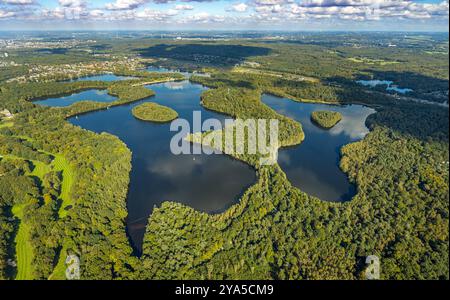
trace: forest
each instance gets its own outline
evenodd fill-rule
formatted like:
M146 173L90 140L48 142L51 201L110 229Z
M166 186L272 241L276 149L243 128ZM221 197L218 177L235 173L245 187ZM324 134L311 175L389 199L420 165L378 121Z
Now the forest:
M19 69L0 70L0 109L8 109L15 117L0 124L0 279L64 279L66 255L74 254L81 258L81 279L111 280L152 279L269 279L297 280L328 279L364 279L366 256L376 255L381 258L382 279L449 279L449 114L448 107L401 100L384 91L368 89L355 83L360 78L389 79L404 87L414 88L414 97L442 104L442 94L448 93L448 57L433 52L429 41L413 45L396 35L398 47L394 49L368 44L370 39L354 36L363 47L357 48L347 46L339 36L329 36L326 43L313 42L318 38L308 35L303 41L275 42L252 40L213 42L197 47L191 42L179 42L178 47L167 50L167 44L178 42L137 38L114 41L105 39L96 53L145 53L161 65L192 67L206 71L210 76L192 76L189 80L209 87L199 100L205 108L239 119L263 118L280 120L281 148L299 144L307 138L300 123L277 113L261 102L261 95L265 93L291 98L296 101L329 103L337 105L362 104L377 109L366 121L370 132L364 139L342 148L340 166L359 190L352 201L344 203L329 203L311 196L292 186L279 165L259 166L258 155L238 155L233 157L255 167L259 181L244 192L239 202L221 214L205 214L178 203L167 202L156 208L149 217L141 257L135 254L128 238L125 222L128 214L126 204L132 153L122 141L107 133L97 134L69 124L66 118L151 97L155 93L144 86L154 82L185 80L182 74L151 73L141 70L116 69L116 75L132 76L136 79L115 82L89 81L68 82L60 75L46 82L6 83ZM32 101L96 88L119 98L110 104L85 101L63 108L53 108L36 105ZM48 63L55 54L55 64L82 60L70 51L65 54L29 53L21 62ZM232 54L228 60L223 61L219 47L230 50ZM433 47L446 47L437 37Z
M364 279L364 258L372 253L383 257L383 279L448 279L448 125L448 111L435 107L409 104L378 108L378 113L367 121L372 131L362 142L346 146L342 151L341 167L358 186L358 194L351 202L343 204L327 203L307 195L292 186L278 166L258 168L259 182L248 190L240 202L223 214L212 216L200 213L179 204L167 203L155 210L150 218L144 243L142 279L160 278L171 279ZM244 90L233 93L219 89L206 92L206 96L214 92L215 109L234 115L229 105L217 104L234 102L241 103L240 112L257 110ZM236 156L251 164L257 161ZM213 107L206 100L204 95L203 102L206 107Z
M163 106L155 103L144 103L135 107L132 111L133 115L138 119L145 121L155 122L160 123L166 123L172 121L178 117L178 113L174 110L168 107Z
M0 177L2 217L15 222L2 222L3 236L1 246L1 278L36 279L65 279L64 261L67 254L83 252L84 278L109 279L127 276L133 261L132 249L128 242L124 222L127 215L125 202L129 177L131 154L125 145L115 137L107 134L97 135L69 124L64 120L71 116L117 105L128 103L152 96L153 92L139 83L148 83L150 79L158 82L183 77L177 74L154 74L135 80L113 83L99 82L89 82L25 84L3 84L0 96L2 105L14 114L14 126L1 128L0 136L4 141L0 151L1 165L8 173ZM117 96L118 100L112 103L81 102L66 108L52 108L35 105L29 101L48 96L56 96L92 88L107 88L109 93ZM21 257L32 257L27 270L17 270L7 262L15 261L16 254L20 262ZM58 156L64 157L64 172L56 172L55 162ZM62 182L71 182L69 195L62 195ZM21 247L10 247L16 243L25 243L24 247L29 253L14 253ZM63 196L68 197L73 204L62 208ZM31 172L24 169L24 165L36 165ZM69 168L76 172L67 172Z
M339 112L325 111L316 111L311 114L311 117L312 121L323 128L327 128L328 129L333 127L342 120L342 114L338 113Z

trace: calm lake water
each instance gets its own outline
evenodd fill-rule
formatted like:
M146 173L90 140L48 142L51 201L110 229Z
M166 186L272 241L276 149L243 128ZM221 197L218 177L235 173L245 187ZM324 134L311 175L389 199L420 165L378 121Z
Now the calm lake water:
M281 150L279 154L279 163L293 185L305 192L326 201L337 202L350 201L356 193L356 187L349 182L348 178L339 167L341 155L340 150L344 145L358 141L364 138L370 132L364 123L369 115L376 112L372 109L359 105L337 106L318 104L299 103L291 100L268 95L264 95L262 101L279 113L296 120L302 124L305 135L305 141L300 145ZM320 128L311 122L311 113L318 110L327 110L339 112L343 115L343 120L330 130Z
M187 78L190 78L192 75L192 73L182 71L178 70L168 69L168 68L152 66L149 66L145 69L150 72L163 73L179 73L183 75Z
M114 102L117 98L113 96L107 94L107 90L102 90L92 89L88 90L63 97L53 98L49 98L44 100L36 101L33 103L47 106L60 107L64 107L69 106L77 102L82 101L89 100L99 102Z
M163 73L167 73L174 72L174 71L167 68L152 66L148 66L146 69L147 71L152 72Z
M393 81L383 80L358 80L357 83L365 86L372 87L372 88L381 85L385 85L387 91L391 91L396 92L402 94L413 92L413 90L409 88L401 88L395 85Z
M126 143L133 153L131 178L127 202L129 215L127 223L129 235L137 252L141 249L147 220L155 206L160 206L163 201L172 201L185 204L197 210L209 213L217 213L222 212L232 205L238 202L243 192L256 181L255 171L243 163L222 155L188 155L174 156L170 150L170 142L175 133L170 131L170 124L157 124L140 121L133 117L131 112L132 108L144 102L155 102L175 109L181 117L187 120L192 124L193 111L201 111L203 120L210 118L225 120L225 116L205 110L200 105L200 95L206 88L186 81L166 83L148 86L156 92L156 96L131 104L112 108L108 110L94 112L70 119L70 123L98 133L107 132L117 136ZM54 99L37 102L48 105L63 105ZM79 101L89 99L100 101L98 98L76 96ZM60 98L61 103L66 104L65 98ZM109 98L105 93L98 97Z

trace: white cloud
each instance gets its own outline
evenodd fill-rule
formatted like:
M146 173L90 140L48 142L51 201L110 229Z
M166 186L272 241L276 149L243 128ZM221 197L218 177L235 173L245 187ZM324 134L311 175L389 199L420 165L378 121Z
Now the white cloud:
M232 5L230 10L233 11L241 13L246 12L249 6L247 4L243 3L238 3L233 5Z
M106 9L111 10L128 10L135 9L139 7L148 2L147 0L116 0L115 2L106 4Z
M146 10L140 11L135 13L135 17L138 19L147 20L158 21L162 21L166 20L171 17L176 16L179 12L175 10L159 11L160 10L144 9Z
M284 19L312 19L335 18L346 20L360 21L371 20L380 20L384 18L415 19L448 18L449 5L448 0L436 4L428 3L419 3L408 0L304 0L299 3L288 0L255 0L252 2L259 19L267 18L271 15L278 15L277 18Z
M58 0L59 5L63 7L68 7L72 8L79 7L86 7L87 5L86 1L80 0Z
M212 23L223 22L227 19L223 16L219 15L213 15L209 13L205 12L201 12L193 15L190 15L183 19L177 20L178 23Z
M2 10L0 8L0 19L4 19L14 17L15 15L15 13L14 12Z
M95 19L99 19L103 17L104 15L105 17L105 12L103 10L95 9L91 11L90 11L89 15L91 15L89 16Z
M221 23L233 25L242 24L254 24L261 23L277 25L299 23L309 20L313 21L326 19L358 22L391 20L402 22L406 20L423 20L430 23L437 22L448 22L449 12L449 0L438 3L426 3L409 0L239 0L233 1L228 5L222 5L222 10L195 13L192 3L212 2L217 0L181 0L177 1L165 0L112 0L103 6L91 0L57 0L58 6L54 8L48 8L43 4L39 7L30 5L37 4L39 0L0 0L0 19L33 20L50 20L79 19L101 21L130 20L143 20L171 24L178 23L185 24L190 23L194 24ZM161 4L173 4L172 8L159 10L154 7L148 8L150 2Z

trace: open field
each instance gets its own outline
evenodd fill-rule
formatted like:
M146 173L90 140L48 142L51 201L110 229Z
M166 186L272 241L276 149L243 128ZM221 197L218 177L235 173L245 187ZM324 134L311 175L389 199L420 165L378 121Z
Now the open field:
M73 169L69 165L65 158L61 155L55 155L55 159L52 163L52 167L53 167L55 171L61 171L63 178L61 191L60 198L62 202L59 212L59 216L62 218L67 216L68 212L65 208L69 206L74 205L70 196L71 189L73 184L75 175Z
M12 210L15 217L20 220L18 230L15 239L15 246L17 262L17 271L16 280L28 280L33 279L33 269L32 265L33 255L33 248L30 243L29 228L27 224L22 221L23 217L23 211L26 205L25 203L21 205L15 205ZM74 181L74 174L73 170L62 155L54 155L54 159L50 165L48 165L42 162L33 160L31 161L34 166L33 171L27 175L37 177L41 180L43 179L45 175L52 171L61 171L63 175L60 198L62 203L58 213L60 218L66 217L68 213L64 208L73 204L70 197L71 188ZM19 157L11 155L1 156L5 159L23 159ZM64 267L64 260L62 260L62 267ZM60 264L57 265L61 268Z
M33 280L33 269L32 264L33 254L32 247L30 243L29 231L29 227L24 222L20 222L16 237L15 237L17 265L17 271L16 280ZM13 213L16 218L21 219L23 218L23 210L26 205L18 205L13 207Z

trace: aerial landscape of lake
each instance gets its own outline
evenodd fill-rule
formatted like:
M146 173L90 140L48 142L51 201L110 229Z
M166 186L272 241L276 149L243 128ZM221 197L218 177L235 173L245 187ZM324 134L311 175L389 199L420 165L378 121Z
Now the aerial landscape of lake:
M140 249L148 218L155 206L159 206L163 201L173 201L183 203L197 210L209 213L220 213L239 201L240 197L244 191L256 181L255 171L243 163L223 155L186 155L174 156L170 150L170 141L175 133L170 131L170 124L157 124L141 121L134 118L131 112L132 108L144 102L153 102L173 108L179 113L180 118L184 118L192 124L193 111L201 111L203 120L213 118L224 120L226 116L208 111L200 106L200 95L206 88L186 81L165 83L147 86L156 92L156 96L131 104L91 113L70 119L70 123L98 133L107 132L117 136L126 143L133 153L131 179L127 203L129 212L128 221L128 231L136 250ZM49 105L58 104L55 98L38 102ZM90 99L99 101L99 98L85 97L84 99L77 96L78 101ZM65 98L61 98L61 102L66 103ZM105 99L110 96L101 94Z
M223 155L173 155L170 150L170 141L175 133L170 131L170 124L158 124L140 121L133 117L131 111L134 107L144 102L153 102L170 107L178 112L180 117L186 119L192 124L193 111L201 111L203 120L214 118L224 121L226 116L204 109L200 104L200 97L205 87L185 81L156 84L147 86L156 92L156 96L134 103L90 113L69 120L73 124L98 133L107 132L117 136L126 143L133 153L131 179L128 197L128 233L137 252L139 252L148 218L155 206L159 206L165 201L173 201L185 204L197 210L209 213L220 213L239 201L243 192L256 181L255 172L245 164ZM279 164L287 174L291 182L305 192L326 201L340 202L351 200L357 191L339 167L341 146L363 139L369 131L365 125L365 120L374 110L360 105L338 106L300 103L264 94L262 101L280 113L301 122L307 138L301 145L280 150ZM35 101L39 104L58 107L67 106L79 101L90 100L102 102L110 102L116 99L104 90L89 90L69 96ZM310 116L313 111L326 109L340 112L345 119L329 131L319 128L311 122ZM95 76L96 80L110 79L110 75ZM159 69L149 68L154 71Z
M143 295L161 294L205 298L223 295L279 297L284 293L304 295L305 282L343 281L449 281L449 75L448 0L392 0L396 7L373 7L369 1L328 1L108 0L98 4L90 0L0 0L0 22L7 26L0 33L0 290L26 282L60 281L63 288L70 281L145 281ZM362 16L363 12L380 13L376 21ZM323 290L312 284L313 294ZM239 284L240 280L255 282L251 285ZM131 284L131 295L140 284ZM50 294L43 283L43 295Z
M356 192L356 187L349 182L347 175L343 173L339 166L341 157L340 149L345 145L362 139L370 132L364 123L369 115L375 113L373 109L359 105L336 106L323 104L302 103L274 96L264 95L262 101L279 113L298 121L302 124L305 135L305 141L300 145L280 150L278 163L286 173L292 184L307 193L326 201L339 202L350 201ZM312 123L310 113L321 110L335 111L342 114L343 120L330 130L321 128Z

